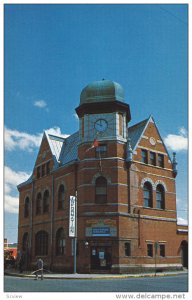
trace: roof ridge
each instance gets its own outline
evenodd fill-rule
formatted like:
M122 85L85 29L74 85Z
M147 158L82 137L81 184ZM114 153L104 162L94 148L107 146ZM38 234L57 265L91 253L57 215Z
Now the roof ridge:
M128 128L128 134L131 140L131 145L133 150L135 150L138 144L145 129L150 120L151 120L152 116L151 115L146 119L144 120L139 122L132 126Z
M141 124L148 122L148 120L149 120L151 116L150 117L139 122L129 127L128 129L130 129L139 125L143 125Z
M52 134L48 132L48 134L47 132L48 136L55 137L56 138L60 138L64 140L69 136L65 137L61 135L58 135Z

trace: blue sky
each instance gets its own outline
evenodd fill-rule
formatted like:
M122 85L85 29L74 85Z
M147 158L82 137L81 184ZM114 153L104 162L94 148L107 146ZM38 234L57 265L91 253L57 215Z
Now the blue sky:
M130 106L132 118L130 126L147 118L152 114L171 156L173 151L177 152L178 169L177 184L177 196L178 218L179 223L186 222L188 215L188 163L187 159L188 123L188 6L184 4L153 4L130 4L120 5L114 4L98 5L91 5L83 4L79 5L13 4L6 4L4 8L4 111L5 137L5 180L4 200L5 216L4 223L5 235L10 242L17 242L18 202L18 193L15 186L28 178L32 171L38 151L43 131L47 129L57 134L71 134L78 130L78 121L74 110L79 104L81 90L90 82L104 78L118 82L124 87L126 99Z

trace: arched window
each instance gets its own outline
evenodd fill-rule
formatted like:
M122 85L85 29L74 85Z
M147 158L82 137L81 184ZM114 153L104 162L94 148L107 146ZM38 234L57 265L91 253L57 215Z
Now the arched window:
M143 188L144 205L144 207L152 207L152 187L150 183L149 182L145 182Z
M36 233L35 240L35 255L48 255L48 233L45 231L40 231Z
M25 251L29 248L29 236L27 232L25 232L23 236L22 243L22 250Z
M57 230L56 237L56 255L64 255L65 253L65 237L64 230L65 229L61 228Z
M160 209L164 209L165 207L165 191L163 186L159 184L158 186L157 184L156 193L156 207Z
M58 208L59 210L63 210L64 208L64 202L65 190L64 185L60 185L58 193Z
M38 193L36 200L36 215L42 214L41 213L41 208L42 202L41 204L42 200L41 193Z
M47 189L44 193L43 198L43 213L48 213L49 211L49 192Z
M30 201L28 196L25 200L24 207L24 216L25 218L29 217L29 209Z
M107 202L107 181L105 177L100 176L100 177L97 178L95 182L95 202L98 204L102 204Z

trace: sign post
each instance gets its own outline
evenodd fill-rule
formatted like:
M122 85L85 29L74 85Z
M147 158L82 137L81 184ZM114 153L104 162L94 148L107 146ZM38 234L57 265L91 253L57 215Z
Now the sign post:
M73 246L74 264L74 275L76 272L76 263L77 245L77 197L75 196L70 196L70 203L69 220L69 237L72 237L73 239Z
M154 246L155 250L155 277L156 275L157 270L156 266L157 262L156 264L157 254L158 246L159 246L158 242L155 242Z

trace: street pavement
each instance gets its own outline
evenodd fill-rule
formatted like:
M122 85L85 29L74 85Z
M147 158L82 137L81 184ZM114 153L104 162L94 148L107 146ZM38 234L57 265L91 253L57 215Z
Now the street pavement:
M79 292L87 293L94 292L111 292L120 293L124 292L128 293L133 292L147 292L145 293L158 292L163 293L167 292L172 293L176 292L180 293L184 293L188 292L188 274L174 275L166 276L140 277L125 278L121 277L109 278L105 277L99 278L99 276L89 279L88 277L84 278L80 277L72 278L74 277L61 278L57 279L52 277L52 279L47 278L47 276L45 280L34 280L34 278L28 277L24 277L4 276L4 292L10 293L14 293L33 292L46 292L46 296L50 292ZM186 299L181 297L179 299Z

